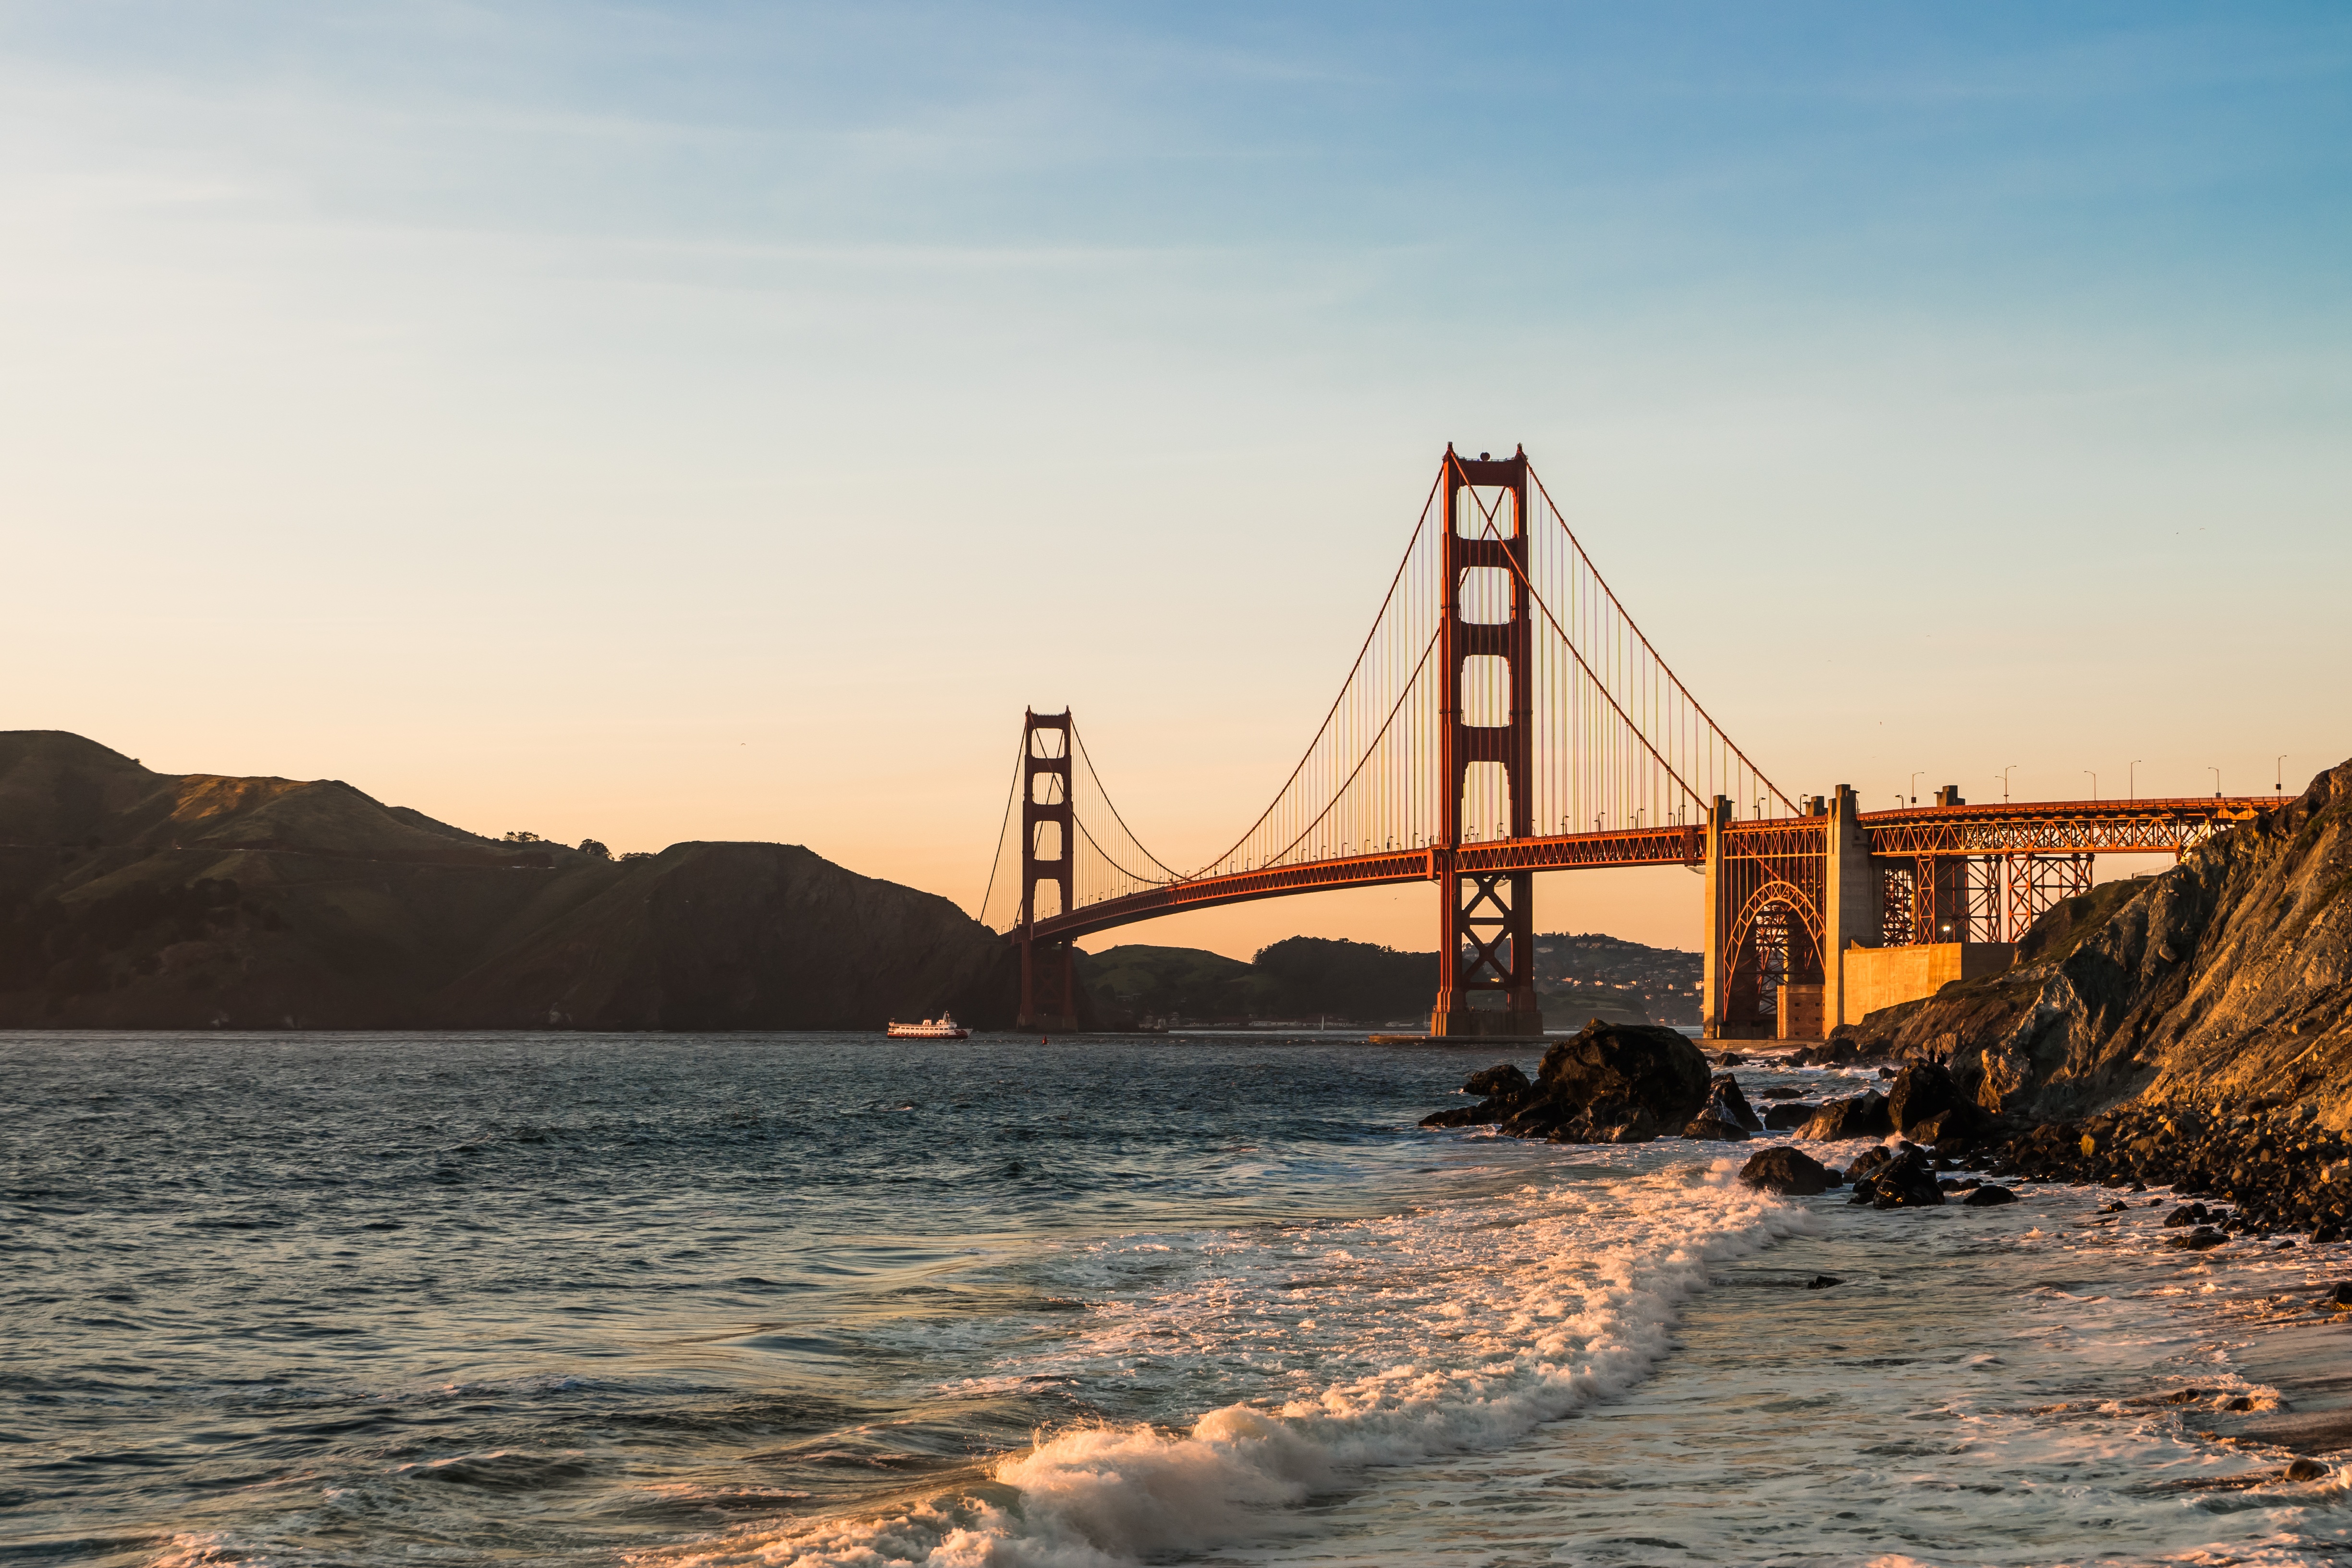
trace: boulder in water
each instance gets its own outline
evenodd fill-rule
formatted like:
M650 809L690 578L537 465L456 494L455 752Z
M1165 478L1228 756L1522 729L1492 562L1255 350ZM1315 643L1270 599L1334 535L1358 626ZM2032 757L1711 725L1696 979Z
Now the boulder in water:
M1898 1129L1915 1141L1943 1147L1958 1148L1969 1145L1992 1129L1990 1115L1971 1104L1961 1103Z
M1767 1130L1790 1130L1802 1128L1823 1109L1819 1103L1800 1100L1769 1104L1764 1111L1764 1125Z
M1889 1120L1894 1131L1908 1134L1914 1125L1969 1103L1949 1072L1939 1064L1922 1062L1909 1065L1893 1077L1886 1097Z
M1725 1072L1714 1075L1709 1083L1708 1103L1701 1117L1722 1121L1750 1131L1761 1131L1765 1125L1751 1108L1734 1075Z
M1464 1085L1464 1092L1486 1095L1477 1106L1447 1108L1423 1119L1418 1124L1424 1128L1445 1128L1501 1123L1511 1120L1528 1100L1531 1087L1524 1073L1513 1064L1505 1063L1471 1074Z
M1515 1064L1505 1062L1473 1073L1465 1080L1462 1092L1485 1097L1516 1098L1524 1094L1533 1086L1523 1070Z
M1885 1098L1873 1089L1861 1094L1828 1102L1800 1131L1799 1137L1813 1141L1840 1141L1868 1137L1883 1137L1894 1131L1887 1113Z
M1840 1184L1841 1179L1836 1173L1791 1146L1781 1145L1762 1151L1747 1160L1738 1175L1743 1184L1760 1190L1791 1195L1815 1195Z
M1681 1126L1693 1119L1708 1100L1709 1077L1705 1058L1688 1038L1675 1030L1655 1026L1611 1024L1596 1019L1572 1038L1554 1044L1546 1053L1535 1084L1535 1093L1568 1108L1598 1108L1605 1102L1639 1108L1661 1126Z
M1685 1126L1681 1134L1684 1139L1700 1141L1747 1141L1749 1135L1747 1129L1715 1115L1711 1109Z
M1664 1129L1650 1110L1619 1099L1600 1100L1561 1122L1548 1134L1551 1142L1588 1143L1633 1143L1651 1141L1661 1135Z
M1947 1201L1927 1153L1917 1146L1906 1142L1890 1150L1885 1148L1870 1151L1854 1163L1847 1174L1854 1179L1852 1203L1869 1203L1879 1210L1908 1206L1938 1206Z
M1977 1186L1959 1201L1963 1206L1992 1206L2018 1202L2015 1193L2008 1187L1988 1184Z

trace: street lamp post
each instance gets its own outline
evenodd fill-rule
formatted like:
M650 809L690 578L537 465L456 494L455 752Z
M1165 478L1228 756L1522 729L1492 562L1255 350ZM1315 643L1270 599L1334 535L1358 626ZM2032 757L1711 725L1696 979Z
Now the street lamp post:
M2005 768L2000 777L2000 781L2003 791L2003 803L2008 804L2010 797L2009 775L2018 764L2013 763Z
M1910 784L1908 793L1909 804L1913 805L1916 805L1916 780L1925 770L1915 770L1910 776Z
M2215 795L2216 798L2220 798L2222 795L2221 771L2217 766L2209 766L2209 771L2214 773L2216 784Z
M2130 775L2128 780L2127 799L2136 801L2136 768L2140 759L2134 759L2131 764Z
M2282 753L2276 758L2274 763L2274 793L2283 793L2283 765L2285 754Z
M2091 801L2095 804L2098 798L2095 770L2083 770L2092 781Z

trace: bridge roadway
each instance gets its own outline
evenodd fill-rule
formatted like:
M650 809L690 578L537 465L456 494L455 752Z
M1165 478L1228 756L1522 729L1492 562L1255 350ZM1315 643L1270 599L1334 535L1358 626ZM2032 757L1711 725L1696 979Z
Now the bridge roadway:
M1379 851L1180 880L1037 921L1032 937L1037 941L1065 941L1160 916L1249 900L1341 889L1439 880L1446 875L1706 864L1707 828L1701 824L1489 840ZM2251 819L2293 797L2280 796L2191 796L2123 802L2053 802L1941 805L1855 814L1874 858L1895 858L1989 855L2183 854L2231 823ZM1734 820L1726 826L1726 853L1772 856L1826 855L1828 816L1817 815Z

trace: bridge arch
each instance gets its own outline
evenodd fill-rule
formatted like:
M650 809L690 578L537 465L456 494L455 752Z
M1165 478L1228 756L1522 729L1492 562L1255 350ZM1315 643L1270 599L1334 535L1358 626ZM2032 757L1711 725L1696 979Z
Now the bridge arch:
M1724 1034L1754 1032L1765 1037L1779 1034L1784 988L1811 986L1815 1008L1824 973L1823 940L1826 928L1819 904L1811 890L1776 876L1756 889L1736 914L1723 952L1728 971L1722 984ZM1793 1007L1805 994L1801 989L1789 997Z

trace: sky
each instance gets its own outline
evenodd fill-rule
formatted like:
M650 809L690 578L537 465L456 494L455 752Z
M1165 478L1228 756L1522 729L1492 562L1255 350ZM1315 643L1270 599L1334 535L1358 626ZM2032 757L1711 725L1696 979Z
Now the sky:
M166 771L334 778L467 827L646 849L694 838L779 839L978 908L1025 707L1072 708L1127 821L1174 864L1219 852L1272 796L1345 676L1446 446L1528 451L1620 597L1719 723L1790 793L1853 784L1868 807L1953 782L1970 798L2112 795L2291 789L2352 752L2352 10L2331 5L1017 5L75 4L0 5L0 541L11 567L0 638L0 727L73 730ZM1297 932L1433 947L1437 900L1418 887L1235 905L1109 935L1234 952ZM1699 881L1680 869L1541 879L1538 924L1695 947Z

